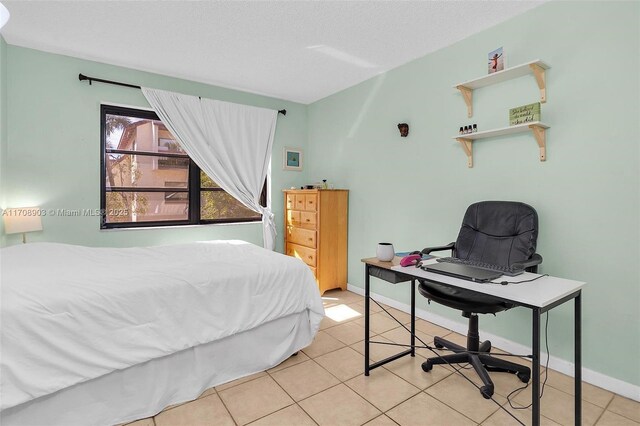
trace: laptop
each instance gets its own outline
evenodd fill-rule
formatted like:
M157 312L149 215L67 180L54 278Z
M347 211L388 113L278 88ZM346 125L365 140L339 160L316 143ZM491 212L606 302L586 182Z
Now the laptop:
M448 263L437 263L423 266L422 269L431 272L480 283L484 283L493 280L502 276L501 272L487 270L465 265Z

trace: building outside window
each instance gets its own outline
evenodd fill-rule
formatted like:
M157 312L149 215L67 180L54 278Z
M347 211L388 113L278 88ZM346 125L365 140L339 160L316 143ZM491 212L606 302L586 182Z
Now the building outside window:
M221 188L192 161L154 112L150 111L104 105L101 107L102 143L101 207L103 211L101 228L111 228L239 222L260 221L261 215L247 208ZM266 181L260 204L266 205Z

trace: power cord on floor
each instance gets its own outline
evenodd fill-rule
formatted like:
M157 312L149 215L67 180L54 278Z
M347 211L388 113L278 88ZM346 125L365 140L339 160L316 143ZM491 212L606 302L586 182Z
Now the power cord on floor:
M436 351L439 348L434 348L428 345L421 339L416 335L413 336L422 343L426 349L430 350L433 353L439 358L441 359L460 376L466 380L473 385L476 389L482 393L481 388L463 373L460 371L464 368L457 367L444 358ZM491 396L489 399L497 405L501 409L510 416L521 425L525 426L525 423L519 420L515 415L510 412ZM401 326L407 331L411 333L404 324L403 324L392 315L381 305L373 299L369 299L374 301L378 306ZM374 343L379 343L377 342L371 342ZM405 346L403 345L397 345L400 346Z
M545 365L545 377L541 389L539 397L541 399L543 396L545 387L548 377L548 368L550 357L549 347L548 342L548 334L549 314L548 310L546 314L545 329L545 346L547 354L547 359ZM519 391L524 390L529 387L529 382L524 386L516 389L511 392L507 395L507 400L511 408L519 410L523 409L527 409L531 407L532 403L526 406L518 407L519 406L514 406L511 400L512 395Z
M450 350L442 348L434 348L427 344L415 334L414 338L424 345L420 348L428 349L441 359L460 376L461 376L480 391L480 387L464 374L460 371L469 367L465 365L459 367L454 365L440 355L437 351L442 350L454 352ZM543 397L545 387L548 377L548 368L550 357L548 339L549 312L547 310L545 324L545 346L547 354L547 359L545 365L545 377L542 386L539 398ZM533 403L522 407L514 406L510 398L517 392L528 388L529 382L527 384L510 392L507 396L507 400L511 408L517 410L527 409L531 407ZM491 396L489 399L495 403L498 407L504 411L521 425L526 425ZM411 333L409 329L384 308L380 303L373 299L370 299L402 327L408 332ZM412 345L405 345L387 342L380 342L372 341L369 343L375 343L407 347ZM534 357L531 355L500 354L500 356L512 356L532 358ZM519 283L534 281L548 275L546 274L530 280L522 281L518 282ZM473 351L465 351L465 352L478 354L481 352ZM493 284L502 284L500 283L489 282ZM517 282L512 282L513 285ZM413 347L416 348L415 344Z

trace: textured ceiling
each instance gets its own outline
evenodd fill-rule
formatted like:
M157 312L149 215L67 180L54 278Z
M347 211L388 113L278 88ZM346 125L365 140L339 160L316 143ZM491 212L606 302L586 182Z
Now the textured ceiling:
M453 43L539 5L541 1L261 1L25 1L1 0L11 12L11 19L1 31L6 41L11 44L163 74L308 104Z

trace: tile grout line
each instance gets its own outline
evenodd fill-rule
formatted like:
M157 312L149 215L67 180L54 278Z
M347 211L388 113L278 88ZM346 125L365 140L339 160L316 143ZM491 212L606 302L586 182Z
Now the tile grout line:
M239 424L234 417L226 405L226 404L223 399L218 393L214 386L214 390L215 394L221 402L223 406L236 426L239 425ZM247 381L250 382L251 380Z
M412 398L424 391L430 387L440 382L450 376L450 375L444 377L440 379L428 386L424 389L421 389L413 384L409 382L405 379L392 371L386 368L382 367L387 371L400 379L414 388L418 389L417 393L402 401L388 409L384 411L380 410L383 414L394 408ZM399 324L398 326L380 333L374 333L370 338L376 337L380 337L391 342L393 341L383 336L383 334L394 330L402 327ZM360 396L366 401L370 404L377 408L377 406L367 399L364 395L360 395L357 391L349 386L346 381L342 381L343 384ZM360 353L356 350L350 347L363 341L362 340L349 345L345 345L353 350L354 350L364 357L364 355ZM356 377L364 373L359 373L359 374L346 380L351 380ZM344 348L337 349L333 351L328 352L327 354L334 352L338 350L345 349ZM387 315L384 311L376 312ZM326 355L326 354L322 354L321 356ZM340 340L337 337L336 340ZM345 343L342 340L341 343ZM329 328L336 327L334 326ZM407 324L403 324L406 326ZM454 409L454 411L458 411ZM453 374L453 372L450 373ZM342 324L337 324L340 325Z
M267 376L293 401L293 404L289 404L282 408L272 412L268 413L253 420L247 424L247 425L255 422L270 415L280 411L293 405L297 403L295 400L277 381L274 377L272 377L271 373L266 370L264 370ZM284 370L293 366L291 366L277 371L276 372ZM247 383L253 381L252 379L248 381L244 383ZM265 377L264 375L260 377ZM287 360L283 361L284 362ZM305 362L307 361L302 361Z
M438 401L451 409L461 415L478 425L482 423L483 422L477 422L465 414L459 411L455 408L440 399L436 396L428 393L426 391L422 391L422 392ZM498 408L492 412L489 416L492 416L502 405L500 404ZM487 421L486 420L488 417L483 420L483 421Z
M382 368L386 371L399 378L410 385L419 390L417 392L404 400L384 411L376 406L373 402L368 400L365 396L360 394L354 389L345 382L342 383L346 386L360 396L366 401L384 414L390 410L394 408L412 398L423 391L419 388L403 379L403 378L396 375L392 372L383 367ZM352 378L348 380L350 380L359 376L355 376Z
M393 371L384 367L383 368L401 379L420 390L420 392L424 392L431 387L439 383L449 377L453 374L455 374L454 372L447 369L450 373L450 374L441 378L423 389L421 389L412 383L397 374Z
M312 361L318 366L332 377L336 379L339 383L328 388L322 390L306 397L300 400L301 401L305 400L334 387L341 383L346 385L346 383L345 383L326 369L312 358L311 357L308 361ZM273 380L277 381L275 378ZM308 362L307 361L303 361L306 362Z
M399 424L385 414L389 411L419 394L427 391L425 390L436 384L449 377L454 372L450 372L450 374L440 379L428 386L424 389L419 388L402 377L390 370L382 366L381 368L418 390L416 393L401 401L388 409L383 411L376 406L373 402L368 400L365 396L359 393L348 384L347 381L351 380L363 373L359 373L359 374L350 378L345 381L340 380L346 387L354 392L382 413L381 415L385 415L386 417L391 419L394 423ZM401 327L399 326L389 330L388 330L378 334L374 334L372 337L378 336L387 340L392 341L390 340L381 335L383 334ZM338 349L328 352L329 354L338 350L345 349L343 348ZM351 344L344 347L348 347L355 351L355 349L351 348ZM357 351L364 359L364 355ZM325 368L323 366L316 362L320 367ZM309 358L312 360L315 362L315 358ZM357 342L352 344L354 345L362 341ZM451 407L454 411L459 412ZM322 356L327 354L322 354ZM327 372L332 373L327 370Z
M326 389L320 392L318 392L305 398L300 400L301 401L295 401L294 399L294 403L300 407L316 424L320 424L311 416L311 414L306 411L299 403L300 402L305 401L320 393L324 392L330 389L332 389L344 383L340 381L338 384L333 385Z
M384 415L385 415L385 411L381 410L374 404L362 395L353 389L344 381L334 375L320 364L313 358L310 357L311 362L312 361L321 368L333 377L337 379L339 383L321 391L307 397L295 403L303 401L312 397L342 384L348 389L350 390L360 397L365 401L376 409L382 413L378 416L374 417L374 419ZM326 353L331 353L351 346L347 345L343 347ZM351 380L359 375L361 374L351 377L346 380ZM317 357L327 355L325 354L321 354ZM365 423L369 422L373 419L366 421ZM302 406L300 406L305 412L306 412ZM352 347L351 349L355 351ZM307 414L311 417L309 413Z
M361 317L355 317L341 321L341 322L335 324L328 327L322 328L324 329L319 329L319 331L324 331L330 328L331 328L348 323L350 323L358 320L363 318L365 313L361 313L354 309L360 316ZM363 302L363 298L357 302L347 303L342 303L340 304L345 305L348 307L351 305L359 304L359 303ZM374 314L379 313L384 311L377 311L372 314ZM362 306L362 309L364 309L364 306ZM334 321L335 323L335 320L331 320Z
M597 425L600 420L604 415L607 411L608 408L611 404L615 398L615 393L614 395L611 399L606 405L604 409L600 414L596 420L594 424L595 425ZM622 417L627 418L626 416L622 416ZM618 413L613 413L616 414Z
M615 414L633 422L637 424L640 424L640 423L633 419L629 417L628 417L624 414L619 413L611 410L606 410L605 408L605 411L609 411L610 413ZM620 394L619 396L624 398L626 398L622 396ZM614 394L617 395L619 394Z
M269 416L280 412L295 405L308 415L315 424L318 425L318 423L309 415L304 410L301 406L294 401L294 403L288 405L273 412L260 417L253 420L249 423L246 424L246 426L249 426Z
M267 373L272 380L278 385L293 402L294 403L287 406L283 408L283 409L288 407L292 405L296 405L302 409L312 420L317 426L318 423L310 414L306 412L303 407L298 404L298 402L305 400L312 397L333 387L338 385L332 386L319 392L313 394L307 397L300 400L301 401L296 401L277 380L277 379L273 377L271 373L267 371ZM314 361L310 356L309 359L301 362L292 366L290 366L274 372L272 373L277 373L302 364L308 361ZM320 365L317 362L316 365ZM320 367L324 369L321 365ZM335 378L339 381L341 380ZM274 413L270 413L269 415ZM265 417L267 416L262 416Z
M234 423L236 425L238 425L234 418L226 406L226 405L218 393L213 386L214 393L208 395L204 397L199 396L198 398L185 402L175 406L168 409L164 409L155 415L150 417L153 421L154 426L157 426L155 418L163 413L174 410L175 409L195 402L201 400L203 400L212 396L217 396L220 401ZM205 393L208 389L212 389L210 388L205 389Z
M311 414L306 411L302 406L297 403L295 404L312 420L316 425L320 425L319 424L311 415Z
M394 423L399 426L400 426L400 423L396 422L393 418L386 414L386 412L382 414L384 415L384 416L389 419Z
M594 403L587 400L583 397L582 400L583 404L585 402L594 406L598 408L602 408L606 411L608 406L609 406L617 394L612 392L611 392L613 396L609 402L604 408ZM569 396L575 399L575 395L558 388L549 383L548 383L544 386L548 386L552 388L557 391ZM582 384L589 384L588 382L582 381ZM522 392L519 392L519 393L514 396L516 396ZM600 388L596 386L597 388L601 389L603 388ZM560 374L564 374L559 372L558 372ZM624 416L622 416L626 418L628 417ZM541 372L542 376L543 372ZM542 388L542 384L541 382L541 386ZM554 371L556 370L551 370Z

